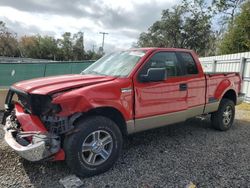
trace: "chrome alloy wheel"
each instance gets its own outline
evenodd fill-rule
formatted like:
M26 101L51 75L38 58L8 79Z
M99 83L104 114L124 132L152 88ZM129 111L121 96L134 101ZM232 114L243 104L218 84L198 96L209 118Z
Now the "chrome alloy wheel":
M95 166L99 165L103 163L110 157L113 147L113 139L111 135L107 132L103 130L98 130L89 134L84 141L82 145L82 157L85 162L89 165Z
M232 118L233 112L232 107L231 106L227 106L223 113L223 122L225 126L226 124L226 126L230 124Z

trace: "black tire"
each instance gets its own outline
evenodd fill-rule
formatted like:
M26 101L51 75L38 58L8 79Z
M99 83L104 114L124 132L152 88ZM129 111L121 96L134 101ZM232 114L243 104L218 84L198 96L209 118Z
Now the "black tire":
M222 99L220 103L218 111L212 113L211 115L211 119L212 125L215 129L223 131L225 131L231 128L233 124L235 115L235 105L233 101L228 99ZM229 116L227 121L226 119L228 118L223 117L225 116L225 112L229 109L231 110L231 115L229 119Z
M66 156L66 162L72 171L74 173L79 176L87 177L99 174L105 172L111 168L118 158L122 148L122 143L123 141L121 132L117 125L111 120L105 117L101 116L91 116L84 119L79 120L76 124L76 132L73 134L66 137L64 141L64 149ZM96 132L102 132L99 135L103 132L109 134L109 138L112 137L112 149L109 150L110 153L108 158L102 163L98 165L88 164L88 160L86 160L85 155L86 153L82 151L83 144L85 143L86 139L89 139L89 136L95 135ZM102 158L100 154L93 160L95 160L99 157L100 162ZM89 144L93 145L94 140ZM92 149L90 152L94 153Z

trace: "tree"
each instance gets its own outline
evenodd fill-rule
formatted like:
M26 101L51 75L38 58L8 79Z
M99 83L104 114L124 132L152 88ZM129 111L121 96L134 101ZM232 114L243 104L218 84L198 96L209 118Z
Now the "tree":
M86 59L91 60L96 60L102 57L102 55L100 52L99 54L94 51L90 50L88 50L85 55Z
M224 15L224 19L222 21L230 22L233 23L235 15L236 14L238 9L240 6L245 0L213 0L212 3L215 8L215 12L218 13L222 13Z
M57 45L57 41L52 37L48 36L43 36L43 37L39 35L37 37L38 42L39 54L39 58L46 59L56 60L58 47Z
M184 42L183 46L186 48L193 49L200 55L205 56L209 55L213 55L215 52L215 46L213 45L215 40L215 34L212 30L212 21L211 23L212 14L211 7L207 5L204 1L205 0L198 0L190 1L184 0L182 6L184 6L186 11L187 11L186 15L188 15L183 22L184 23L183 28L183 35L182 35Z
M83 32L78 32L72 35L70 32L65 32L59 40L55 38L50 36L42 36L38 34L31 36L25 36L20 37L17 41L17 35L9 31L4 22L0 21L0 56L9 56L13 57L13 56L17 57L19 56L28 58L45 59L64 61L77 60L93 59L95 60L100 58L103 54L88 50L87 54L84 50L84 37Z
M212 18L211 8L205 4L203 0L183 0L182 4L176 6L171 9L163 10L161 20L154 23L148 30L148 32L143 32L140 36L138 42L138 46L145 47L153 46L160 47L173 47L194 49L200 55L210 55L215 52L213 43L215 36L211 28L211 16Z
M228 31L225 33L223 38L219 47L221 54L225 54L241 52L249 51L250 49L250 1L246 1L243 5L242 3L240 14L236 15L233 24L230 24L229 27Z
M83 36L83 32L79 32L73 35L73 37L74 45L73 43L73 48L74 60L83 60L84 58L85 53L84 50L84 46L83 41L84 43L83 39L84 40Z
M60 60L64 60L68 61L73 59L73 44L71 34L70 32L66 32L62 35L62 39L59 39L58 41L59 49L60 47L59 53L62 59Z
M38 48L39 43L36 36L24 36L22 37L21 37L19 42L21 53L23 57L34 58L39 58L39 46Z
M11 33L5 25L5 23L1 21L0 22L0 56L19 56L20 54L18 47L18 42L16 36L16 34Z
M58 49L57 42L53 37L47 36L43 36L38 35L34 36L25 36L21 37L19 43L21 52L22 52L23 57L34 58L47 59L56 60L57 54Z

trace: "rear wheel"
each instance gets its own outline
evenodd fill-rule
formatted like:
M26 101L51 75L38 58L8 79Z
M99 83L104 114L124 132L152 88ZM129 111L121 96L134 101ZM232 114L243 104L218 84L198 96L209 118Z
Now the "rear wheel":
M228 99L222 99L220 103L218 111L212 113L211 118L212 124L214 128L218 130L225 131L231 128L232 127L235 115L235 106L234 102Z
M118 157L121 151L122 145L122 135L117 125L111 120L105 117L101 116L93 116L86 119L81 120L77 123L76 128L77 132L67 137L64 142L64 148L66 155L66 161L68 165L74 173L80 176L90 176L98 174L107 171L114 164Z

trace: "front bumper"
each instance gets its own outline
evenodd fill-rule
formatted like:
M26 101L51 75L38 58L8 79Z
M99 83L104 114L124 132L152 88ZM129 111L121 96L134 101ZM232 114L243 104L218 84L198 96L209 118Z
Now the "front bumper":
M14 131L9 130L6 128L4 128L5 132L5 140L8 145L17 153L22 157L30 161L39 161L51 155L48 151L46 147L46 145L44 141L41 141L37 143L26 145L28 146L23 146L17 142L13 134L14 134ZM36 134L39 135L39 133Z
M4 121L5 121L4 127L5 135L5 139L6 143L22 157L30 161L38 161L46 159L49 159L60 150L61 146L60 145L60 137L53 134L47 132L45 128L39 118L30 114L25 113L21 105L17 103L15 105L15 113L7 116Z
M243 93L239 93L238 96L237 101L237 105L241 104L243 102L245 98L245 94Z

